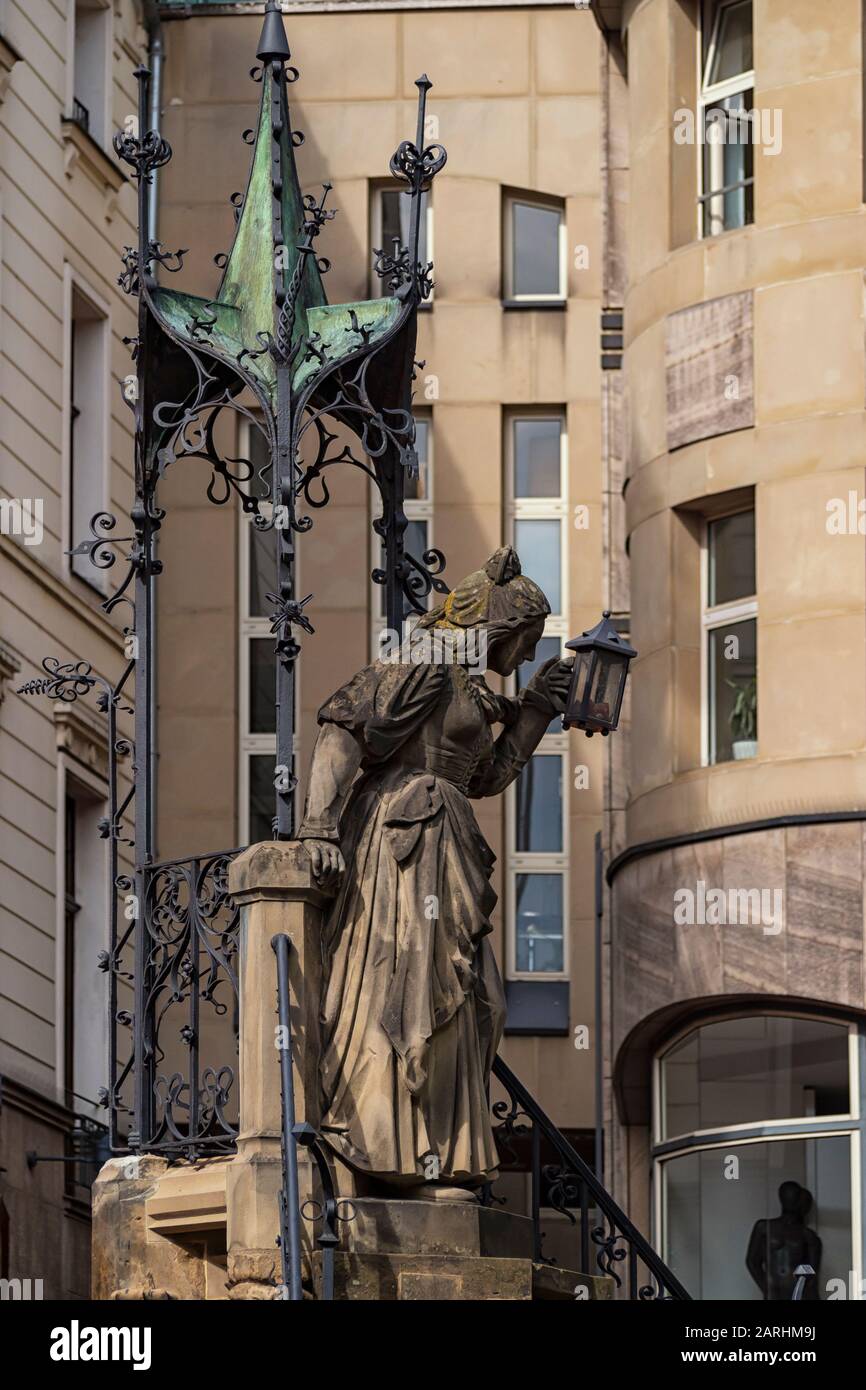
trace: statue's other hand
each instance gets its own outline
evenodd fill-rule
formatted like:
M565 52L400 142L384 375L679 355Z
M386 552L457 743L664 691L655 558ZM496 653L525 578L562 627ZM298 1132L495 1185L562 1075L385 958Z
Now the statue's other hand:
M310 859L313 876L324 890L336 890L345 871L346 865L339 846L327 840L308 839L304 841Z
M558 713L564 713L573 675L573 658L566 658L556 662L547 674L547 681L548 691L555 701Z
M565 710L573 672L573 658L568 657L563 659L552 658L542 664L527 683L528 687L538 691L549 701L554 713L562 714Z

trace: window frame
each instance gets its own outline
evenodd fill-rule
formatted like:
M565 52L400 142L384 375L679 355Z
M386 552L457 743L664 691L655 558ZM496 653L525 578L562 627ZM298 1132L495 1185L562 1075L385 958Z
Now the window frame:
M561 853L516 851L517 795L516 783L512 783L505 791L505 853L504 857L506 978L510 980L549 981L570 979L571 947L569 930L570 874L569 832L570 826L569 733L561 730L543 734L533 756L560 756L562 766L562 849ZM561 652L569 636L568 597L568 420L565 406L508 407L503 414L506 527L510 542L514 545L517 520L525 519L560 519L560 589L564 611L547 617L542 636L559 640ZM563 965L560 971L520 971L516 967L517 947L516 917L517 875L532 873L555 873L562 877L563 945ZM515 476L514 427L518 421L556 418L560 425L560 490L558 496L549 498L522 498L516 495L514 486ZM518 686L514 675L507 680L509 693L514 695Z
M64 342L62 378L63 389L61 459L62 493L62 515L61 572L66 584L80 583L102 596L107 592L107 571L94 566L83 572L77 571L68 550L89 538L85 535L73 536L73 461L72 438L74 331L74 300L76 295L88 302L101 322L102 388L97 410L98 448L94 451L101 459L102 467L96 478L99 501L92 516L101 511L111 511L111 406L109 386L112 382L112 354L113 336L110 304L69 264L65 261L63 290Z
M70 0L67 22L67 46L65 112L65 120L74 121L74 102L81 97L76 91L76 78L77 10L85 8L102 13L103 37L103 70L101 80L101 98L97 129L90 118L85 134L101 149L107 150L111 142L113 122L113 70L114 26L113 7L109 0L94 0L91 4L81 5L75 0ZM87 107L89 116L92 108Z
M696 202L697 240L708 240L728 232L737 231L754 224L754 173L748 178L729 186L722 184L717 188L704 188L704 141L706 110L726 98L750 93L754 96L755 66L721 82L710 83L706 80L714 62L724 12L745 0L702 0L700 7L700 22L696 35L698 74L696 113L699 138L695 140L697 167L696 173L698 193ZM716 232L704 230L706 217L714 217L712 212L705 213L705 207L714 198L724 199L724 193L740 187L753 189L753 218L735 227L723 226ZM710 30L704 54L704 40L709 26ZM754 5L752 0L753 24L752 30L754 43ZM723 146L707 146L712 150L721 150Z
M75 1000L69 998L70 965L74 976L75 933L70 940L67 928L67 847L66 804L68 798L81 806L88 806L92 816L105 817L109 808L109 789L105 778L63 749L59 749L56 770L57 807L55 817L55 1014L57 1021L55 1032L55 1067L59 1090L70 1107L101 1123L104 1118L101 1105L96 1096L88 1097L74 1091L75 1041ZM111 880L108 841L94 842L88 826L83 841L75 840L89 848L91 867L98 866L97 903L92 902L92 884L76 885L79 911L88 899L94 922L102 923L101 947L109 949L108 927L111 917L112 895L116 890ZM97 1024L103 1039L102 1055L106 1057L108 1044L107 1019L100 1017Z
M503 257L502 296L505 306L559 305L566 303L568 295L567 238L566 204L563 199L532 192L522 193L514 191L503 193L503 218L502 235ZM516 205L539 208L549 212L557 212L559 216L558 250L559 256L559 292L546 294L517 294L514 289L514 223L513 210Z
M863 1086L866 1079L866 1029L854 1019L814 1011L775 1007L770 1002L764 1007L724 1011L689 1022L667 1038L653 1055L652 1072L650 1151L650 1191L654 1247L667 1259L669 1247L665 1187L665 1165L686 1155L754 1144L839 1137L848 1139L850 1180L850 1235L855 1299L862 1299L864 1256L863 1214L866 1195L862 1158L866 1120ZM838 1116L794 1117L689 1132L661 1139L662 1090L661 1071L665 1055L692 1033L712 1023L753 1017L776 1017L823 1022L848 1029L849 1112Z
M709 529L712 524L731 516L754 512L757 521L755 504L749 507L739 506L701 519L701 651L700 660L701 698L701 767L729 766L735 759L716 761L712 755L714 733L710 707L711 699L709 660L709 635L711 631L743 621L754 620L756 628L756 667L759 608L757 590L757 553L756 560L756 590L754 595L717 605L709 606ZM755 758L738 760L752 765L760 755L759 751ZM755 546L757 552L757 526Z

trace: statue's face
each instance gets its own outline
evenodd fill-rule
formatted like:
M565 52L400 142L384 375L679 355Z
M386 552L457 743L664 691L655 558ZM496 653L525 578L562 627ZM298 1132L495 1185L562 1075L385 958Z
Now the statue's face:
M544 632L544 619L539 618L497 638L489 643L487 655L487 664L489 669L502 676L510 676L524 661L531 660L534 656L536 647Z

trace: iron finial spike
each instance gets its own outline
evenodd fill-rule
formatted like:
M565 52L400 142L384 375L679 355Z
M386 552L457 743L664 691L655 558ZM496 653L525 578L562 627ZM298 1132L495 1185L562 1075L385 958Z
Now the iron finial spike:
M426 101L427 93L433 85L425 72L414 82L419 91L418 104L418 117L416 139L416 148L420 154L424 147L424 136L426 109Z
M256 56L263 64L275 61L287 62L291 56L284 25L282 11L273 0L268 0L265 12L264 21Z

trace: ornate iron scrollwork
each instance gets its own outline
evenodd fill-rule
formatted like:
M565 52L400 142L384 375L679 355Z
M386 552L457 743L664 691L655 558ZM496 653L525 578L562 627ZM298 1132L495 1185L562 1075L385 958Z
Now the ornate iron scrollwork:
M597 1177L501 1058L495 1058L492 1072L508 1099L494 1101L490 1110L496 1122L494 1134L504 1166L524 1167L519 1150L529 1144L532 1156L529 1164L532 1186L530 1208L535 1228L536 1258L551 1263L543 1253L542 1209L555 1211L577 1230L578 1247L572 1268L586 1275L595 1273L612 1278L617 1289L628 1299L640 1301L688 1300L690 1296L670 1269L624 1213ZM541 1164L542 1151L555 1153L558 1162ZM498 1200L494 1191L484 1194L487 1202Z

